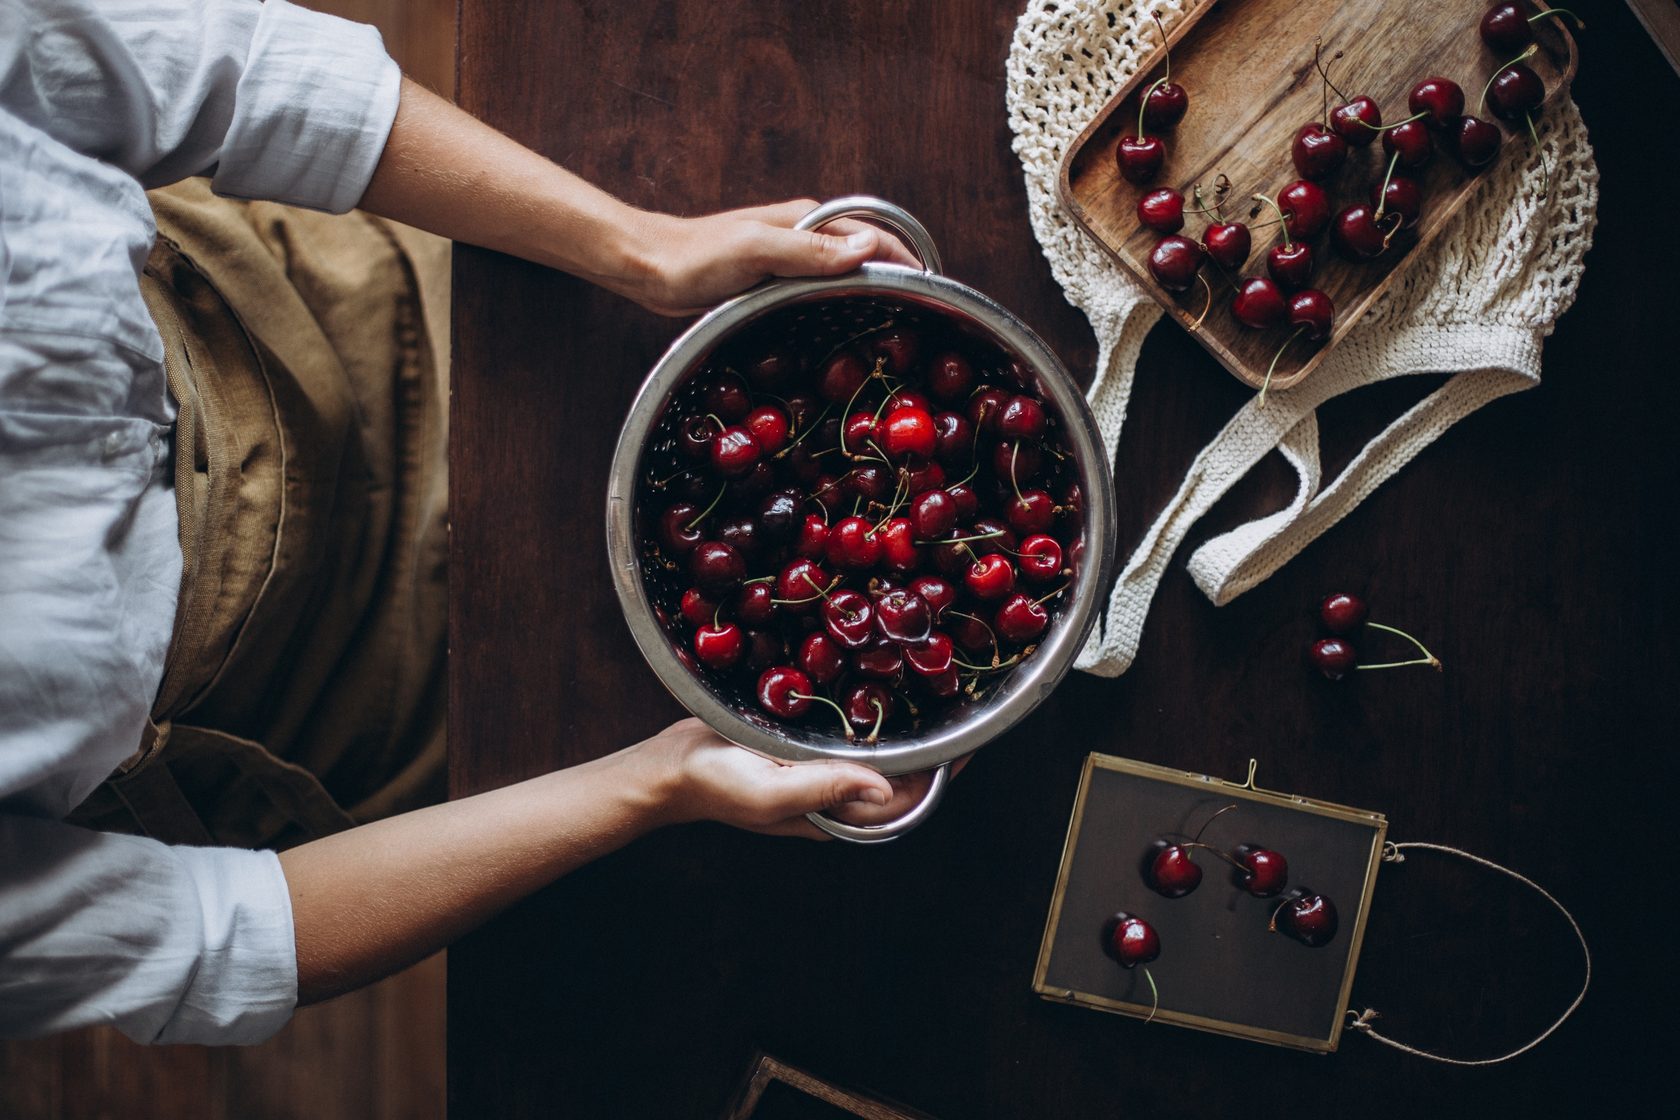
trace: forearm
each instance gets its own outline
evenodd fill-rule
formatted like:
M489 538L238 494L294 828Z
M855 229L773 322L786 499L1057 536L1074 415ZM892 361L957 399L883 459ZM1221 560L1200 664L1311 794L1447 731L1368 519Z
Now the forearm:
M311 842L280 854L293 908L300 1004L313 1003L366 984L424 958L518 899L590 861L619 848L662 822L670 801L668 775L647 753L634 749L483 794L411 812Z

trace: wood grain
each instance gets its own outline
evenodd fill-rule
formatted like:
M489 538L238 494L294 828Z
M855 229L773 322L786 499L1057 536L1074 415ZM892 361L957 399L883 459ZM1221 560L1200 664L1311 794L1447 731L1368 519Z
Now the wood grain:
M1136 204L1149 189L1178 187L1189 201L1196 183L1209 192L1220 174L1233 184L1226 217L1263 224L1274 215L1251 200L1256 193L1273 197L1298 177L1289 153L1296 131L1324 114L1323 85L1314 66L1314 39L1322 38L1324 60L1344 54L1331 68L1332 81L1351 97L1363 94L1377 100L1385 125L1407 118L1407 94L1418 80L1437 73L1454 79L1465 90L1467 112L1494 119L1477 105L1484 84L1509 58L1495 58L1480 40L1476 25L1487 5L1480 0L1449 0L1445 3L1342 3L1337 0L1205 0L1173 28L1169 45L1174 79L1190 91L1190 112L1166 138L1168 157L1156 181L1141 187L1120 179L1115 158L1120 138L1137 132L1138 100L1166 71L1166 52L1157 49L1071 146L1062 165L1061 195L1072 213L1179 323L1195 324L1209 296L1199 285L1186 293L1171 293L1152 281L1146 261L1161 236L1140 224ZM1387 251L1372 261L1350 262L1337 255L1326 232L1316 240L1313 285L1330 296L1337 313L1327 344L1296 343L1280 360L1270 387L1284 390L1307 376L1406 266L1447 224L1480 183L1438 145L1433 160L1416 173L1426 199L1418 227L1395 237ZM1242 276L1264 275L1264 252L1282 238L1276 227L1255 230L1253 253L1240 275L1226 275L1210 261L1203 273L1212 286L1212 307L1193 336L1235 376L1257 389L1290 329L1256 331L1240 323L1230 311L1231 293ZM1331 200L1331 214L1366 197L1383 179L1388 162L1379 142L1351 150L1347 164L1323 184ZM1565 93L1576 68L1576 43L1556 18L1536 24L1540 52L1528 62L1546 85L1548 102ZM1525 129L1508 132L1498 160L1519 159L1532 145ZM1199 239L1206 220L1187 213L1185 236Z
M1038 1117L1509 1116L1643 1112L1668 1093L1663 852L1672 802L1676 584L1664 561L1680 467L1672 432L1680 394L1666 333L1680 282L1654 262L1680 259L1680 225L1649 218L1674 158L1634 106L1675 104L1680 83L1623 5L1593 11L1577 96L1602 169L1600 219L1580 299L1545 345L1545 384L1468 418L1264 585L1215 610L1182 568L1191 546L1288 503L1295 476L1273 456L1199 524L1162 584L1133 670L1115 681L1074 674L1022 725L981 753L923 829L880 850L778 841L701 825L656 834L540 893L450 950L450 1097L456 1116L715 1118L755 1049L949 1120ZM1081 765L1091 750L1238 778L1256 756L1267 786L1387 812L1393 839L1441 840L1530 874L1580 917L1596 959L1593 987L1577 1016L1530 1056L1486 1071L1437 1068L1352 1037L1326 1058L1043 1002L1030 983ZM1060 294L1034 241L1004 110L1004 67L1021 0L767 0L746 6L675 0L655 6L599 2L463 6L459 96L475 113L637 203L692 213L786 196L872 191L903 204L931 228L954 274L1017 312L1084 377L1097 358L1090 329ZM451 778L457 796L616 750L680 714L640 659L613 604L601 514L608 455L634 387L678 328L574 282L494 254L462 251L457 258L452 504ZM1570 1000L1580 952L1547 904L1474 870L1418 857L1380 876L1353 995L1404 1040L1487 1056L1537 1033ZM1208 441L1253 394L1180 330L1164 327L1147 339L1115 468L1122 549L1135 545ZM1368 594L1380 620L1416 631L1447 663L1446 673L1394 671L1331 686L1300 669L1317 599L1340 587ZM1440 379L1411 377L1338 400L1319 413L1329 472Z

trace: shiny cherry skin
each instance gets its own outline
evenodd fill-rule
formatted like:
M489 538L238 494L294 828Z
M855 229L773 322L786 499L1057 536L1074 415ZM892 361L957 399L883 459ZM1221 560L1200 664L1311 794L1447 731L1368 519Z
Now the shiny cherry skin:
M1304 289L1290 297L1288 321L1290 326L1304 329L1304 337L1311 341L1321 341L1329 336L1334 323L1334 309L1331 299L1323 292L1316 289Z
M868 410L861 410L846 417L842 425L842 441L844 450L856 454L861 452L867 447L868 441L875 436L878 421L874 413Z
M1521 50L1533 41L1533 28L1524 4L1506 2L1494 4L1483 14L1479 26L1480 37L1489 48L1504 56Z
M1042 404L1034 397L1018 394L1008 399L999 415L997 429L999 435L1009 439L1022 440L1035 440L1044 436L1047 426L1047 417Z
M745 654L746 647L743 629L734 622L725 622L715 626L709 623L700 627L695 631L693 642L694 655L703 666L716 671L727 671L737 664Z
M829 575L811 559L801 557L789 562L778 575L775 584L776 598L781 609L793 614L801 614L815 611L823 601L822 592L826 591L833 581Z
M923 677L940 677L951 668L954 656L954 643L948 634L933 630L925 640L919 643L905 646L904 651L905 660L912 672Z
M702 398L705 412L718 416L729 424L739 423L746 418L752 407L750 394L738 378L727 376L720 376L704 387Z
M1232 302L1232 312L1241 323L1253 329L1267 329L1283 324L1287 311L1283 296L1277 284L1270 279L1263 277L1250 277L1242 282Z
M787 416L779 409L770 405L762 405L750 411L743 423L758 446L762 455L772 455L781 450L788 442L790 426Z
M876 681L863 681L849 688L841 700L841 705L849 725L859 734L867 735L873 732L879 723L883 723L893 715L895 703L891 690L885 685Z
M1487 100L1495 115L1511 124L1521 122L1540 108L1545 96L1545 88L1537 73L1524 63L1516 63L1506 67L1497 73L1488 89Z
M1330 117L1330 128L1352 147L1366 147L1377 139L1382 123L1380 109L1371 97L1360 95L1332 110Z
M1063 572L1063 554L1061 546L1054 537L1045 534L1031 535L1023 540L1018 551L1018 564L1021 577L1030 581L1042 583L1056 578Z
M1185 291L1194 285L1205 256L1203 249L1195 242L1180 235L1171 235L1161 239L1152 251L1148 260L1148 268L1153 278L1166 290L1178 292Z
M911 578L909 585L910 590L927 603L936 623L946 610L956 601L958 590L954 583L941 575L930 573L922 573Z
M1303 241L1295 241L1288 244L1277 244L1267 252L1266 263L1268 273L1279 288L1288 291L1304 288L1311 279L1314 266L1314 255L1311 245Z
M1416 179L1396 173L1389 177L1386 187L1380 182L1372 185L1369 197L1372 206L1381 208L1385 215L1394 214L1401 216L1401 229L1414 228L1420 219L1423 195L1421 186Z
M970 593L978 599L989 601L1001 600L1014 589L1015 573L1013 565L1001 554L994 553L981 556L972 563L964 574L964 582Z
M1504 136L1501 129L1489 122L1474 116L1464 116L1450 134L1453 141L1453 150L1462 164L1471 169L1477 169L1487 166L1496 158L1501 148Z
M1159 188L1143 195L1138 201L1137 211L1140 222L1148 228L1164 234L1177 233L1184 226L1184 197L1178 190L1170 188Z
M1426 122L1436 129L1446 129L1463 113L1465 102L1463 90L1456 82L1442 76L1431 76L1414 85L1408 95L1408 106L1410 114L1427 113Z
M680 599L679 612L685 621L696 627L711 624L719 613L718 601L706 595L697 588L690 588L685 591Z
M794 541L798 535L802 519L803 496L799 490L789 488L773 491L760 500L755 512L755 518L760 533L767 544L782 545Z
M879 426L878 440L883 451L896 462L910 459L927 460L933 456L936 445L936 432L932 417L926 410L913 407L901 407L889 413Z
M1238 846L1233 853L1236 860L1242 867L1242 871L1233 870L1233 876L1241 887L1250 895L1262 898L1273 897L1279 894L1288 883L1288 865L1286 859L1279 853L1256 844L1246 843Z
M1117 149L1117 162L1119 173L1129 182L1139 185L1147 184L1157 176L1164 163L1166 152L1164 143L1158 137L1130 135L1122 138Z
M949 467L965 466L972 462L975 446L975 436L973 425L963 416L953 411L941 411L934 414L935 440L935 457Z
M1221 222L1210 225L1204 232L1202 243L1208 257L1221 267L1231 271L1240 270L1247 261L1252 248L1252 236L1248 226L1239 222Z
M1310 947L1321 947L1333 940L1339 925L1338 913L1330 898L1306 888L1301 888L1292 892L1289 899L1279 907L1272 921L1273 928Z
M994 628L999 635L1013 642L1022 643L1032 641L1042 635L1048 626L1049 618L1045 607L1025 594L1015 593L1005 600L998 610L993 621Z
M806 635L799 644L797 658L800 669L809 675L814 682L826 685L837 679L846 667L846 660L841 647L826 633L818 631Z
M901 648L896 644L886 640L852 653L851 661L853 670L868 678L896 683L901 680L904 672L904 662Z
M799 719L811 708L812 681L805 673L791 666L781 665L766 669L759 677L756 687L756 696L760 707L770 714L782 719Z
M813 561L826 557L826 544L829 534L829 526L822 516L814 513L805 516L796 539L795 552L801 557Z
M871 351L877 357L885 359L885 371L898 377L907 376L913 368L920 351L920 339L915 331L905 328L892 328L874 336L870 344Z
M977 514L979 502L977 493L972 486L966 483L955 483L944 488L957 504L959 518L966 519L971 519Z
M926 376L925 385L929 393L937 400L948 403L953 403L965 400L973 387L975 376L971 365L966 358L956 352L946 351L936 356L929 365Z
M1314 121L1304 125L1298 130L1291 147L1291 157L1298 174L1309 180L1322 180L1333 174L1346 160L1349 151L1348 143L1343 137L1328 129L1320 122Z
M1401 219L1396 215L1385 215L1381 225L1375 220L1373 207L1363 204L1358 204L1344 208L1338 215L1332 227L1332 239L1339 253L1346 259L1353 261L1373 259L1386 249L1387 236Z
M720 596L734 590L746 578L746 563L738 550L720 541L705 541L697 545L690 556L690 571L695 584L703 591L714 596Z
M1178 124L1186 114L1189 102L1188 93L1182 85L1172 82L1165 82L1151 88L1145 97L1142 109L1142 120L1145 127L1152 130L1163 131L1169 130Z
M881 543L874 531L874 524L866 518L854 516L845 518L833 526L828 535L826 557L831 566L844 570L861 571L874 567L881 558Z
M679 451L688 459L695 462L705 462L710 459L711 447L720 429L715 421L704 415L687 416L679 422L676 441Z
M831 638L843 649L854 650L866 647L873 641L876 609L865 594L846 588L840 588L829 593L820 609L824 627Z
M1018 539L1005 522L993 517L982 517L974 521L969 532L961 534L965 536L985 538L971 541L968 546L976 555L985 556L1004 550L1013 551L1017 549Z
M883 502L889 500L898 484L897 476L890 468L877 462L867 462L853 468L844 478L844 486L849 493L872 501Z
M927 461L899 467L899 476L906 493L913 496L932 490L943 488L946 482L946 476L943 468L937 461Z
M890 519L875 532L881 543L881 565L889 572L903 575L919 570L922 566L921 550L917 545L915 532L908 518L899 517Z
M770 623L775 616L776 609L771 581L746 582L736 594L733 603L734 615L749 627L762 627Z
M1320 605L1319 612L1322 625L1332 634L1344 636L1354 633L1366 622L1369 612L1368 605L1363 598L1349 593L1337 592L1326 596Z
M1160 848L1150 863L1147 876L1148 886L1167 898L1178 898L1190 894L1202 882L1203 870L1195 862L1189 849L1181 844L1169 844Z
M875 618L876 628L882 636L896 642L914 644L927 640L932 626L932 611L926 602L910 590L900 589L888 593L877 601Z
M1001 389L988 387L973 393L969 399L966 412L967 417L973 426L986 434L995 434L1002 409L1011 395Z
M1410 120L1387 130L1381 136L1385 156L1399 155L1398 165L1407 168L1418 168L1428 163L1433 154L1434 144L1429 127L1421 120Z
M716 539L733 547L749 560L759 552L762 543L758 536L757 523L753 518L746 516L737 516L722 520L718 525L715 532Z
M946 623L946 628L957 645L973 654L992 654L995 650L995 634L984 621L970 612L952 612Z
M763 352L743 363L747 378L760 390L770 392L780 392L797 369L797 364L787 351L779 348L773 348Z
M1057 508L1049 493L1041 489L1024 489L1019 496L1010 500L1005 508L1005 519L1010 529L1019 536L1023 537L1046 532L1053 524Z
M1307 658L1309 665L1329 680L1340 680L1357 667L1357 656L1352 644L1336 636L1317 640L1308 649Z
M932 540L944 537L955 527L958 517L957 503L945 490L935 489L919 494L910 504L909 520L917 540Z
M1140 964L1146 964L1158 958L1161 946L1159 936L1150 924L1141 918L1121 910L1105 921L1102 933L1102 943L1105 954L1128 970Z
M703 534L696 523L701 519L702 510L692 503L678 502L667 508L659 519L658 534L660 543L673 558L680 558L688 555L702 542Z
M820 374L817 387L820 395L824 400L835 403L843 403L853 398L869 376L869 370L858 355L850 351L844 351L828 360Z
M1043 461L1043 454L1035 444L1017 441L1001 440L993 448L993 470L1000 480L1017 488L1024 487L1041 472Z
M1277 201L1285 216L1285 226L1291 238L1298 241L1312 241L1328 226L1330 219L1329 199L1322 187L1305 179L1290 183L1279 192Z

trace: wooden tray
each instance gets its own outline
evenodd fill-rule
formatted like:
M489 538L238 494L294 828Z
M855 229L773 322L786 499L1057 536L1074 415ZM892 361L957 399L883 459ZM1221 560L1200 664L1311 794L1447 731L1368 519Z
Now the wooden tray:
M1256 192L1271 196L1298 177L1289 154L1298 127L1321 116L1321 82L1313 64L1315 37L1322 39L1325 60L1342 50L1330 77L1348 96L1367 95L1378 101L1386 125L1407 117L1407 93L1416 82L1432 74L1450 77L1465 89L1466 111L1494 121L1491 111L1476 111L1485 82L1510 56L1495 58L1476 30L1488 0L1398 3L1379 0L1206 0L1170 29L1173 79L1189 91L1191 105L1183 121L1164 135L1169 154L1156 181L1140 188L1119 177L1114 157L1120 138L1136 130L1138 98L1164 72L1165 52L1158 48L1075 141L1061 163L1060 196L1071 213L1182 324L1192 323L1207 298L1199 285L1184 294L1168 293L1150 278L1145 262L1160 235L1140 225L1135 208L1141 195L1162 185L1182 189L1189 206L1194 183L1208 190L1220 173L1233 183L1225 211L1229 219L1247 221ZM1316 241L1314 285L1330 296L1337 312L1332 337L1314 350L1299 341L1280 360L1270 387L1281 391L1308 375L1420 249L1431 241L1474 190L1478 180L1438 146L1434 159L1417 173L1426 198L1418 228L1395 238L1388 251L1371 262L1347 263L1333 249L1328 231ZM1203 270L1214 290L1213 306L1195 336L1236 377L1257 389L1288 330L1253 331L1236 320L1229 309L1232 289L1210 261ZM1558 17L1535 23L1539 51L1528 62L1546 85L1548 106L1569 85L1577 64L1576 44ZM1380 182L1388 162L1379 142L1352 150L1345 166L1324 183L1334 214ZM1243 275L1264 275L1264 252L1280 239L1277 226L1254 230L1254 246ZM1532 143L1525 129L1509 130L1497 160L1522 158ZM1187 212L1184 235L1199 239L1206 222Z

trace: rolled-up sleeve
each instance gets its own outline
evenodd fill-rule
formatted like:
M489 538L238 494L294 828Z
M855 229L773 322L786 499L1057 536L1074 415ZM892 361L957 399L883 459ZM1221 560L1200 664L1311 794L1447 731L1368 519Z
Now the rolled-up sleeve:
M0 98L6 109L74 149L120 167L151 187L208 172L218 193L341 212L356 206L372 176L397 110L401 77L375 29L275 0L62 0L0 0L7 27L0 50Z

